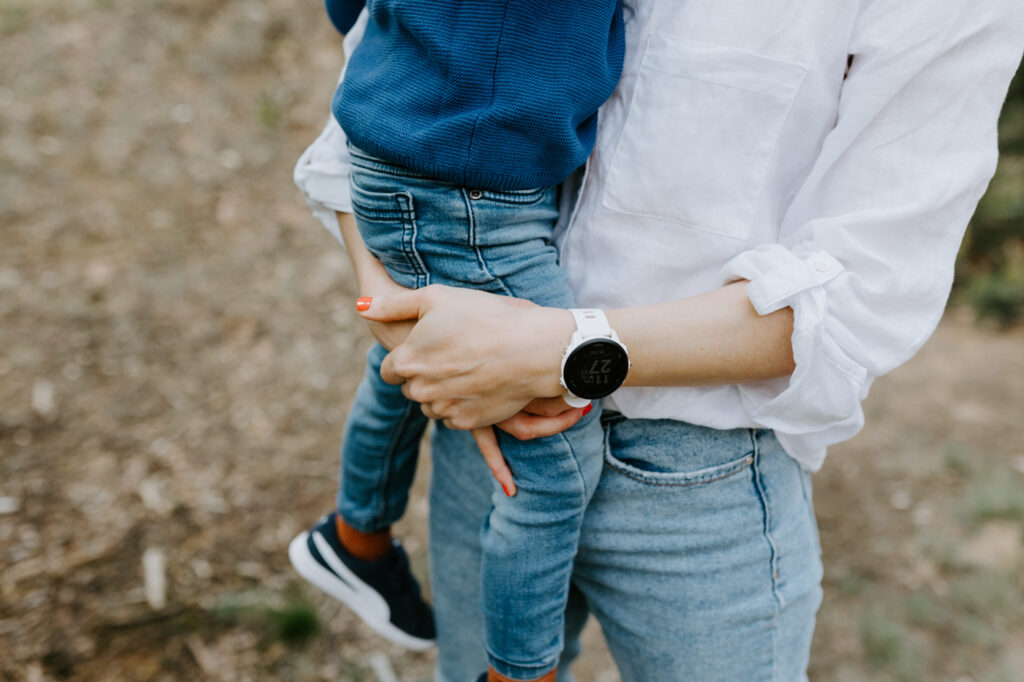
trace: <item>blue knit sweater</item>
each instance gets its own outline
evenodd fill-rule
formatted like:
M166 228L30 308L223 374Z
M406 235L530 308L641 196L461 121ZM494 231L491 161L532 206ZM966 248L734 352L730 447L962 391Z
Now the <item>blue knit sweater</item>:
M558 184L587 159L595 140L598 108L612 93L620 74L625 49L621 0L366 0L370 16L363 38L351 56L344 79L331 102L334 114L352 144L372 154L434 178L463 186L496 189L523 189ZM363 7L363 0L325 0L330 18L340 32L348 32Z

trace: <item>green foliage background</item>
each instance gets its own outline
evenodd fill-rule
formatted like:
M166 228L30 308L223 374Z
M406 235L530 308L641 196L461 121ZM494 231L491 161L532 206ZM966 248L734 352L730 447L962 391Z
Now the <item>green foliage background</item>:
M1010 87L1000 121L1000 159L997 171L971 222L958 262L956 300L968 302L974 307L981 319L989 319L1005 326L1024 320L1024 68L1020 68Z

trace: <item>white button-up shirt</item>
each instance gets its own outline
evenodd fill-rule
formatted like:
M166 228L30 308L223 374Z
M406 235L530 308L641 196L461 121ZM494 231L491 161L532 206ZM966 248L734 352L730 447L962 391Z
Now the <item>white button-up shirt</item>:
M995 169L997 116L1024 47L1024 3L1020 0L683 0L626 0L626 59L619 87L599 113L599 136L583 176L569 180L557 235L563 265L581 306L608 309L689 297L744 278L753 307L762 315L789 305L794 312L793 350L796 368L791 377L718 387L627 387L605 401L628 417L669 418L722 429L741 427L774 429L784 448L807 470L820 468L828 445L854 436L865 423L861 405L874 379L908 360L934 331L951 289L955 257L966 226ZM347 156L343 133L332 119L296 166L295 178L318 218L338 237L334 211L350 211ZM366 14L346 38L346 54L359 42Z

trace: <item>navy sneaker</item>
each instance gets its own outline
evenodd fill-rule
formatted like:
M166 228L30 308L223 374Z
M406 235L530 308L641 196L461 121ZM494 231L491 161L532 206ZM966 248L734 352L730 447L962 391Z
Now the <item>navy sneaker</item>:
M431 608L422 598L418 584L411 572L407 556L397 540L387 555L375 561L361 560L348 553L337 538L335 522L336 512L320 519L314 528L295 537L289 545L289 557L292 564L302 577L331 596L352 608L365 623L388 640L417 651L428 649L434 644L435 632Z

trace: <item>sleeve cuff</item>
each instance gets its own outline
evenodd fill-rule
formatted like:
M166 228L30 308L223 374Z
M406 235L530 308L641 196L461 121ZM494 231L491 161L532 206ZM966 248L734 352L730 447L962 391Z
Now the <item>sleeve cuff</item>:
M870 384L866 369L848 356L836 341L846 336L838 321L829 316L826 284L843 272L843 265L823 250L800 257L779 244L761 246L737 255L724 266L721 273L726 281L749 279L746 292L755 310L764 315L788 306L795 312L792 345L795 368L792 376L766 381L743 384L738 387L746 410L755 423L776 430L781 440L789 436L800 436L805 445L813 442L815 451L823 453L825 446L848 438L864 424L861 402Z
M824 285L845 270L840 262L824 251L819 251L804 257L797 256L780 244L761 245L736 256L723 266L722 273L728 282L744 278L750 281L746 292L758 314L764 315L787 306L794 297L805 290Z
M328 121L319 137L300 157L294 169L294 182L302 192L314 215L339 242L344 245L337 222L336 212L352 212L349 178L351 167L344 132L332 116Z

